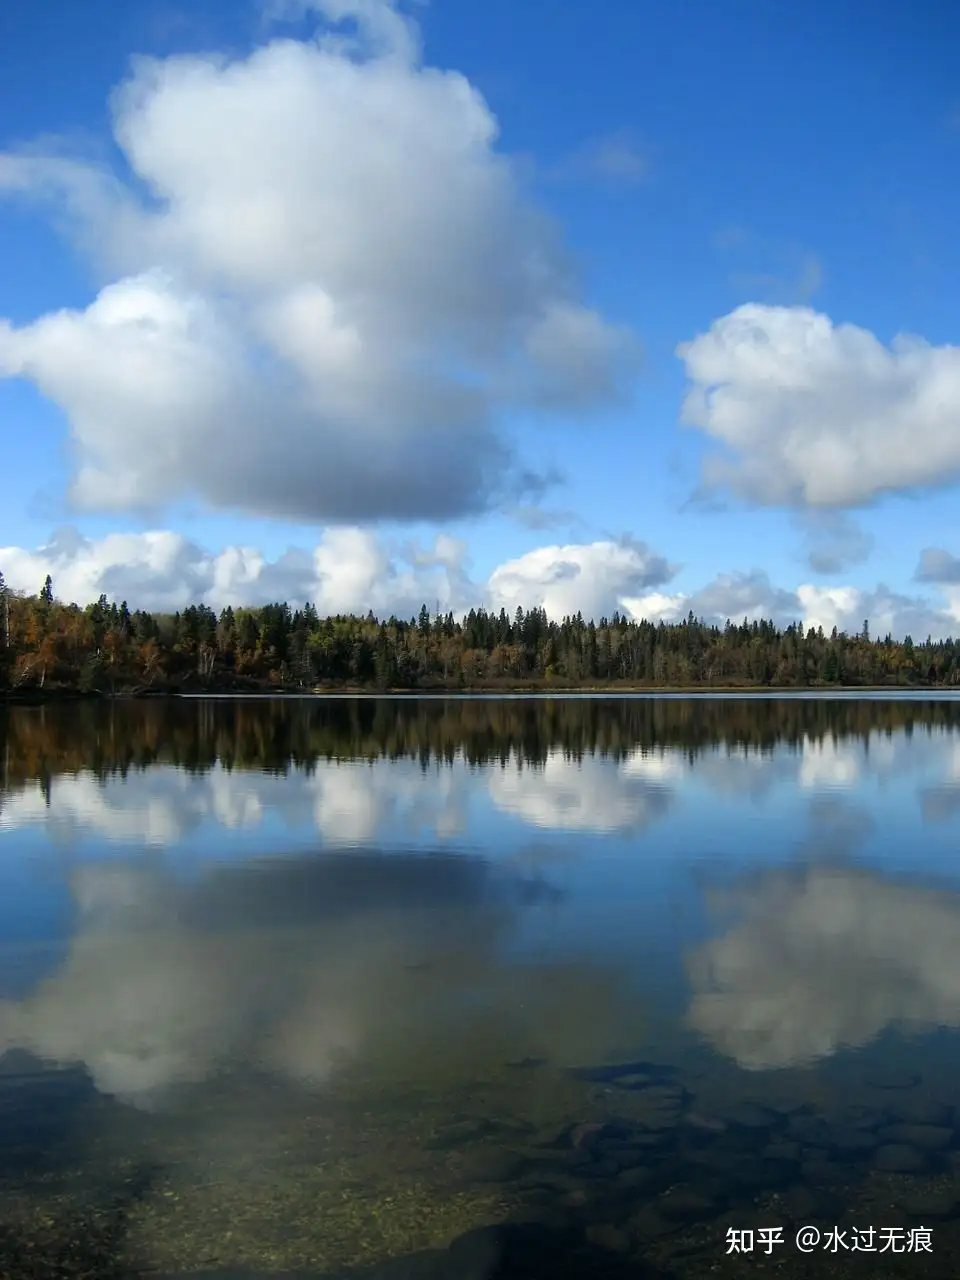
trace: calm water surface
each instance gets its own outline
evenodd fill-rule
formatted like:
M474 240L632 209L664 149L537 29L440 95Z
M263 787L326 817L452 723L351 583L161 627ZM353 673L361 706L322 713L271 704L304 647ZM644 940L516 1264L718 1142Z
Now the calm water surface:
M191 700L0 709L0 1277L273 1276L399 1280L528 1280L729 1275L960 1275L960 700L857 698ZM821 1240L803 1253L795 1234L809 1225Z

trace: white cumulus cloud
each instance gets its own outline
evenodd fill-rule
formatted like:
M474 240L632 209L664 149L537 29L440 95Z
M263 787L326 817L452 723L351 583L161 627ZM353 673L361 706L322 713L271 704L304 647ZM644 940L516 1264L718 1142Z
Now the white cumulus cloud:
M848 635L859 634L866 619L873 638L889 635L900 640L909 634L917 643L929 637L941 639L960 634L960 590L943 587L940 601L895 592L881 583L873 591L849 585L800 584L793 591L774 585L764 572L720 574L705 586L688 593L651 592L630 604L631 615L669 623L682 620L690 612L708 623L723 627L728 619L736 624L767 619L783 627L799 621L805 629L822 627L828 636L834 627Z
M59 530L45 546L32 550L15 547L0 548L0 567L10 588L35 593L49 573L59 599L85 604L105 594L111 599L150 610L175 610L201 601L215 608L288 600L292 605L313 602L322 615L373 610L380 616L413 617L424 602L458 610L465 603L466 577L462 564L465 548L447 535L438 536L432 548L390 549L371 531L348 526L327 528L313 549L292 548L273 561L255 547L229 546L212 553L182 535L168 531L116 534L90 540L70 528Z
M549 616L557 618L582 612L585 618L610 617L615 610L630 615L636 614L636 603L644 589L668 581L676 571L663 557L652 552L645 544L626 538L617 541L604 540L588 544L542 547L498 566L489 577L488 598L493 606L512 612L519 605L525 608L543 607Z
M689 592L665 590L679 568L642 542L629 537L541 547L495 567L485 580L470 576L468 546L443 532L426 547L414 541L393 542L369 529L334 525L323 530L313 548L292 547L273 560L255 546L231 545L213 551L172 530L111 534L99 539L84 538L74 527L59 528L44 545L33 549L11 546L0 548L0 568L11 588L35 594L49 573L58 599L86 604L101 596L147 610L175 610L201 601L216 609L286 600L295 605L311 601L322 615L345 613L414 616L424 603L461 615L476 605L509 612L541 605L554 620L581 612L585 619L609 617L616 611L635 620L678 622L690 612L710 624L771 619L781 627L800 620L805 627L859 633L866 618L872 635L936 639L960 633L960 589L954 584L936 584L941 600L897 594L882 584L872 591L855 587L802 584L792 591L776 585L762 572L721 574L702 587Z
M704 481L708 487L727 486L750 500L767 505L834 508L864 504L882 494L941 484L960 475L960 347L932 346L920 339L898 335L888 348L871 332L851 324L837 324L809 307L779 307L749 303L715 321L708 331L677 347L690 384L683 408L683 421L708 433L724 451L705 460Z
M890 634L900 640L909 634L917 642L924 641L928 635L937 640L960 634L960 596L945 591L942 604L892 591L883 583L871 592L848 586L829 587L808 585L799 586L798 593L806 626L821 627L829 634L833 627L851 634L860 632L864 621L868 621L871 635L875 638Z
M137 187L79 159L36 148L0 156L0 188L49 201L72 221L82 246L99 246L104 286L89 306L50 313L19 327L0 322L0 374L30 380L66 413L77 463L71 497L80 508L151 511L187 495L219 508L309 520L444 519L537 491L546 481L521 464L501 430L500 411L516 403L576 414L624 393L636 365L634 338L584 305L553 225L526 199L510 159L498 149L498 122L465 76L422 63L415 27L387 0L326 0L299 7L318 16L318 39L275 38L245 56L140 58L112 98L113 133ZM337 37L343 20L354 20L354 38Z

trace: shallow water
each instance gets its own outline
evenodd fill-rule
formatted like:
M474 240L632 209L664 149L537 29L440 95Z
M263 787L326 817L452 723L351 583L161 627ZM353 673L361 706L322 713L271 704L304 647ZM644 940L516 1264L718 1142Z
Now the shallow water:
M0 1276L366 1277L370 1280L749 1275L773 1266L784 1276L960 1274L960 866L960 701L870 698L188 700L7 709L0 724Z

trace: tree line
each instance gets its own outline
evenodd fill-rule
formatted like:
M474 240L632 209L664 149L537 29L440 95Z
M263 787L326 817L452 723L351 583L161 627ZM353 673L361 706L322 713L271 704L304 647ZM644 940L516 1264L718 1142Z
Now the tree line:
M411 619L348 615L321 618L312 603L294 609L287 603L215 611L203 603L170 614L134 609L103 596L86 607L58 601L49 575L36 596L6 589L0 573L3 629L0 642L0 688L8 692L65 691L104 693L277 689L303 691L335 688L408 691L602 687L695 687L954 686L960 683L960 641L871 636L867 621L856 634L760 621L711 625L691 614L677 624L632 621L617 612L596 622L579 614L551 621L543 608L492 611L476 607L458 619L451 613L431 615L425 604Z

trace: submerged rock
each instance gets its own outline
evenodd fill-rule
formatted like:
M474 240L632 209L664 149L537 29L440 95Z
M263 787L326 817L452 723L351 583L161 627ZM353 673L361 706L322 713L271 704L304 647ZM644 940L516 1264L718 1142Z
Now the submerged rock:
M697 1111L691 1111L684 1114L682 1118L683 1123L693 1129L708 1133L724 1133L728 1127L727 1121L721 1117Z
M955 1135L951 1128L929 1124L899 1123L888 1126L881 1130L879 1136L885 1143L904 1144L925 1150L941 1150L951 1145Z
M633 1136L632 1126L625 1121L614 1119L579 1121L566 1124L555 1137L543 1144L543 1150L572 1151L585 1156L591 1155L598 1149L614 1143L629 1141Z
M847 1197L840 1184L828 1184L812 1185L799 1181L778 1192L776 1202L778 1211L787 1222L798 1225L810 1222L832 1224L842 1217L847 1207Z
M587 1227L585 1235L588 1241L604 1249L615 1253L622 1254L629 1252L631 1245L629 1232L612 1224L595 1224Z
M637 1094L630 1107L631 1120L649 1130L653 1131L672 1127L679 1124L683 1102L683 1092L674 1086L655 1086Z
M618 1176L622 1167L619 1161L612 1157L600 1157L591 1163L583 1165L580 1170L586 1178L611 1180Z
M850 1176L850 1171L849 1167L829 1159L822 1154L801 1163L800 1171L804 1178L813 1186L819 1188L837 1187L847 1182Z
M744 1101L719 1109L718 1114L720 1118L728 1123L742 1128L757 1129L773 1128L780 1122L780 1118L776 1112L768 1108L752 1102Z
M822 1118L808 1115L792 1116L787 1128L787 1137L799 1142L806 1148L816 1148L837 1154L844 1158L866 1156L878 1146L881 1141L874 1131L849 1123L831 1124Z
M615 1078L611 1083L618 1088L633 1090L644 1089L655 1085L659 1082L657 1077L647 1072L629 1072Z
M830 1131L830 1149L845 1157L861 1155L865 1156L874 1150L878 1144L878 1137L866 1129L848 1128L841 1128Z
M649 1077L652 1082L672 1080L676 1077L676 1070L670 1066L643 1061L632 1061L615 1064L604 1064L593 1066L569 1067L566 1072L571 1078L592 1083L607 1083L616 1081L623 1077L638 1076Z
M889 1114L896 1122L940 1126L949 1125L952 1115L952 1108L944 1103L935 1099L923 1097L896 1098L895 1104L890 1107Z
M517 1224L481 1229L468 1233L452 1243L435 1276L437 1280L587 1280L642 1280L655 1274L653 1269L635 1260L626 1258L610 1247L614 1239L608 1236L602 1244L579 1230L548 1229L539 1224Z
M917 1073L906 1071L891 1070L878 1072L870 1074L865 1081L867 1085L875 1088L895 1090L914 1088L921 1083L921 1076Z
M683 1224L681 1219L669 1219L650 1204L640 1209L626 1224L626 1229L632 1238L639 1240L641 1243L659 1238L679 1231Z
M615 1191L629 1193L634 1192L639 1193L649 1188L656 1181L654 1171L640 1165L623 1169L617 1174Z
M918 1172L926 1168L926 1160L923 1154L914 1147L900 1143L891 1143L881 1146L875 1153L874 1161L876 1169L888 1172Z
M696 1187L683 1187L674 1189L660 1197L656 1204L657 1211L667 1220L687 1223L701 1220L716 1215L720 1205L719 1198L711 1193L706 1186L700 1185Z
M771 1160L799 1162L801 1155L801 1144L796 1141L775 1141L764 1147L760 1153L763 1158Z
M774 1191L786 1185L793 1180L797 1166L797 1162L789 1159L770 1159L759 1156L754 1157L746 1156L730 1162L726 1174L741 1193L745 1192L753 1194Z
M466 1119L448 1124L425 1141L423 1146L428 1150L446 1151L476 1142L495 1134L497 1128L491 1121L483 1119Z
M912 1193L901 1200L901 1207L911 1216L924 1220L940 1220L954 1217L960 1207L960 1192L954 1189Z

